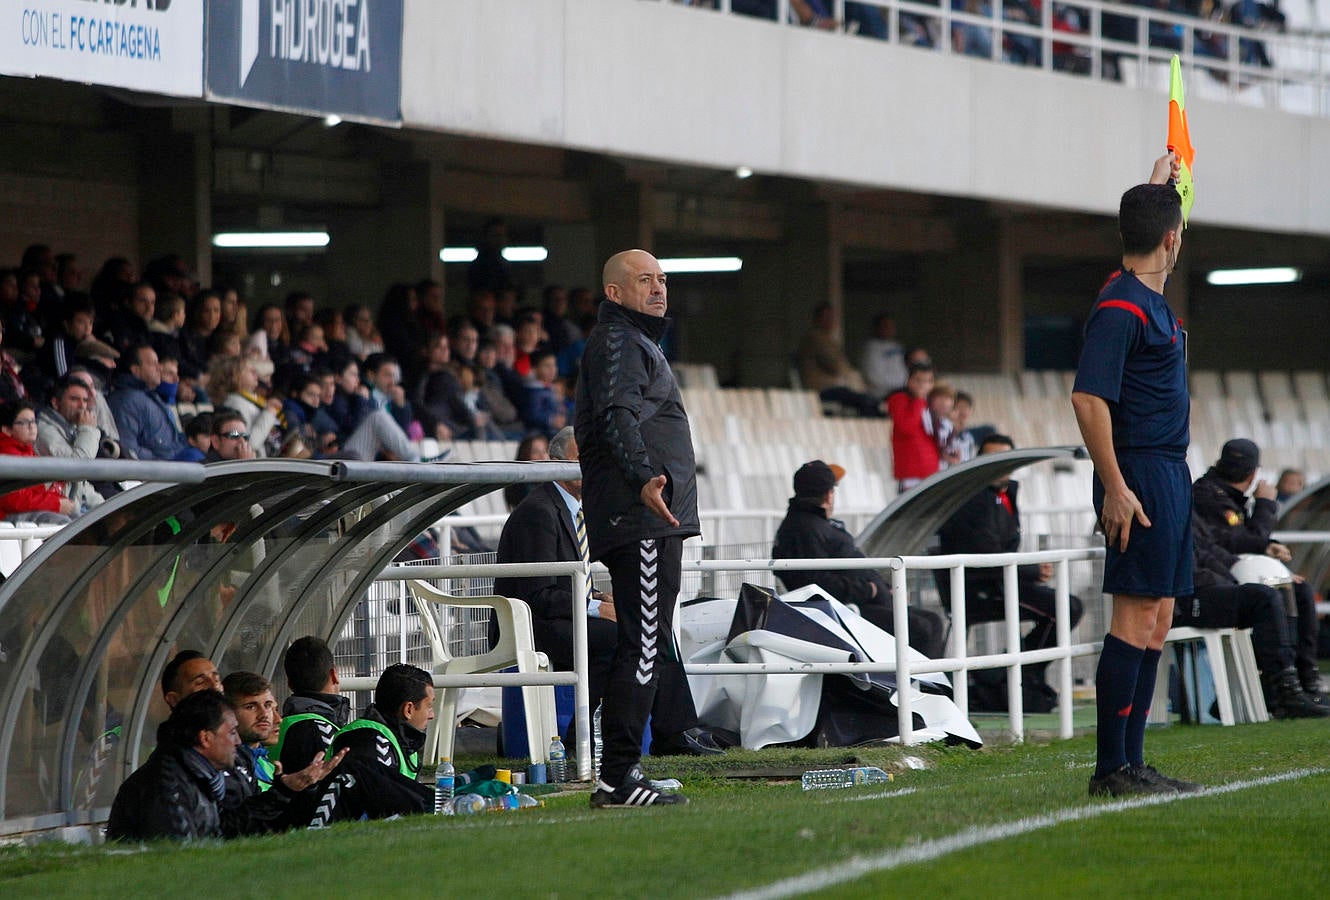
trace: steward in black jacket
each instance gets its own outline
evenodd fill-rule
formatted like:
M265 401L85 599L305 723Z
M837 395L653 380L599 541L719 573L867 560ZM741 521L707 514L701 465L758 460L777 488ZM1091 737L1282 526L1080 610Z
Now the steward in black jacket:
M786 515L778 528L772 551L772 559L844 559L865 557L840 521L828 517L834 505L835 484L845 471L817 459L804 465L794 476L795 496L791 498ZM890 589L876 570L799 570L778 572L781 582L791 591L814 583L843 603L857 605L865 619L884 631L894 633L894 623ZM910 646L932 659L941 657L944 645L944 622L936 613L911 606L908 610Z
M1196 515L1209 527L1214 543L1233 554L1249 553L1264 554L1269 546L1278 515L1278 505L1275 499L1259 496L1255 498L1251 515L1247 515L1245 490L1237 485L1245 479L1237 478L1238 484L1231 482L1215 467L1211 468L1193 484L1193 502Z
M657 345L670 325L669 318L647 315L612 302L601 303L597 323L587 342L577 386L575 429L583 475L584 505L591 559L600 559L610 550L645 539L671 536L688 537L699 534L694 453L689 424L678 387L664 354ZM639 498L643 485L662 474L668 479L662 496L679 525L673 526L650 511Z

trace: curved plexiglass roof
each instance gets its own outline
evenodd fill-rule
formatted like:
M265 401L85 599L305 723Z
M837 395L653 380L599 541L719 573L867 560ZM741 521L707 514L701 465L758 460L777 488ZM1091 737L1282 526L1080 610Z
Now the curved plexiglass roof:
M510 483L580 478L576 462L432 464L273 460L194 464L19 459L0 464L0 491L51 479L133 480L146 482L105 502L51 537L0 586L0 834L103 822L119 783L140 764L155 743L155 727L168 713L156 686L163 666L179 649L195 648L212 657L222 672L246 669L272 677L291 638L312 633L332 642L376 575L422 530L469 501Z

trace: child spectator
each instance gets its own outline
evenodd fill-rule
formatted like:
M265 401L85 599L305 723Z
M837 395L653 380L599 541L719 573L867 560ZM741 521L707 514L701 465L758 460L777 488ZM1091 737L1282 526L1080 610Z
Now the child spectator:
M0 514L8 522L41 525L67 525L77 512L73 501L65 496L62 483L32 485L0 496ZM37 415L33 404L25 400L0 406L0 454L21 457L36 457Z
M939 448L931 430L925 428L925 421L929 414L929 395L934 385L934 372L931 365L916 365L911 367L905 389L888 397L886 402L892 422L893 471L901 493L905 492L938 471L940 463Z

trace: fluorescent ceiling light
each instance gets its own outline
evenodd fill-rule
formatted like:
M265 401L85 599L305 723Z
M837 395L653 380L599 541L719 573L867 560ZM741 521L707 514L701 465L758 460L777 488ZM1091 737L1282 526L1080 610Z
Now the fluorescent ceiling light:
M750 167L746 166L740 166L735 169L735 177L738 179L743 180L751 177L754 173Z
M733 272L741 270L743 263L742 259L737 257L701 257L697 258L669 258L659 259L662 271L668 274L677 273L700 273Z
M326 127L332 128L342 123L342 118L336 114L330 114L323 117L323 122Z
M214 247L229 249L271 249L322 248L327 247L330 241L329 233L322 231L306 231L302 232L234 232L213 234L212 243Z
M511 246L502 249L502 256L506 261L516 263L532 263L545 261L548 256L548 249L542 246ZM473 247L445 247L440 252L440 259L445 263L469 263L474 261L478 255L477 249Z
M443 247L439 254L440 260L445 263L469 263L475 260L478 254L476 248L472 247Z
M544 262L548 256L547 248L540 246L510 246L502 249L502 255L505 260L516 263L525 262Z
M1207 276L1207 282L1212 285L1223 286L1233 286L1267 284L1286 284L1300 281L1302 276L1301 270L1293 267L1272 267L1268 268L1234 269L1213 270Z

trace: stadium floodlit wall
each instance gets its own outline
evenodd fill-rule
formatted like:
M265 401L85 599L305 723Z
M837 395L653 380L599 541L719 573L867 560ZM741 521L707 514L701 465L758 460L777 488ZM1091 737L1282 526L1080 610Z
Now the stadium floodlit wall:
M406 4L401 108L407 126L722 168L746 165L759 172L817 180L1113 214L1124 185L1143 180L1150 162L1164 150L1167 100L1162 90L1140 89L657 2L638 0L414 0ZM1193 142L1197 149L1195 222L1259 230L1330 234L1330 120L1198 99L1187 99Z
M116 496L51 536L0 588L0 834L85 827L106 820L116 789L155 746L156 725L168 714L156 685L165 662L179 649L200 649L224 671L249 670L273 677L289 640L309 633L333 642L374 577L423 529L467 502L510 483L575 478L579 473L575 463L417 464L262 460L209 465L163 463L144 473L142 463L96 462L82 477L161 479ZM6 461L0 492L55 477L77 477L77 460Z

